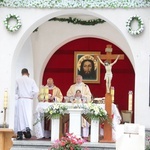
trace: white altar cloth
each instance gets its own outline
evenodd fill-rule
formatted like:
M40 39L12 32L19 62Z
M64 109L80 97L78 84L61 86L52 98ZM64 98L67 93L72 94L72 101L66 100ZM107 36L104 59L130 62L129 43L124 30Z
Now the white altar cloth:
M35 126L34 124L35 136L38 138L36 139L43 138L44 136L44 119L40 119L45 115L43 115L44 111L44 109L48 108L51 105L53 105L53 103L43 102L39 102L36 108L36 113L34 115L34 123L36 122ZM115 133L116 127L119 123L120 125L121 118L120 114L118 110L118 109L115 104L112 103L112 109L113 119L112 124L113 122L113 136L115 136ZM77 104L67 103L62 103L60 104L67 105L68 108L72 108L76 106L77 107L79 107L83 105L82 103ZM99 105L104 109L105 109L105 104L96 104ZM86 103L83 104L86 105ZM73 108L75 109L77 108Z

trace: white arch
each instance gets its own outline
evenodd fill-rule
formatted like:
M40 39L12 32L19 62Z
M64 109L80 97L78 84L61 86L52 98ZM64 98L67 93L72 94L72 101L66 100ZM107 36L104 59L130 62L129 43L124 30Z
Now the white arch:
M128 49L124 49L124 46L122 46L114 41L107 37L98 36L96 37L101 38L109 41L113 43L122 49L125 54L129 57L133 66L134 66L134 61L133 57L132 52L126 39L125 38L124 34L121 31L113 22L104 15L105 13L103 15L99 14L95 11L91 9L92 10L76 9L67 9L65 10L58 10L54 12L50 12L45 14L41 17L37 18L37 20L33 21L31 25L25 31L22 35L20 39L17 44L13 57L12 62L12 67L15 62L16 59L14 58L17 58L20 50L24 43L33 31L38 27L44 23L48 20L54 17L58 17L64 15L87 15L99 18L104 20L110 24L110 25L114 27L114 30L118 31L118 32L123 39L125 44ZM72 40L77 38L77 37L73 37L71 38L70 38L61 43L60 42L60 47L61 46L66 43ZM86 35L81 35L83 36L77 36L79 37L86 37ZM89 35L91 37L95 37L97 36Z
M73 34L62 39L50 50L47 56L45 53L44 59L41 60L42 67L41 65L38 70L34 70L35 77L38 84L41 84L42 77L44 70L45 67L49 59L57 49L66 43L68 43L68 42L78 38L90 36L88 37L95 37L107 40L113 43L122 49L126 55L130 58L132 64L134 67L134 61L132 52L126 39L124 35L119 28L119 25L115 24L114 23L114 22L109 19L108 20L109 16L105 16L105 15L104 11L102 14L96 10L72 9L68 9L64 10L47 10L38 17L31 22L30 21L30 25L26 27L20 36L20 39L18 39L18 43L17 43L15 51L13 56L11 68L11 90L14 91L14 87L15 83L14 79L15 77L15 68L17 61L18 56L19 58L19 52L20 52L23 45L27 39L35 29L44 23L48 20L54 17L58 17L64 15L88 15L106 20L107 22L103 28L111 28L111 31L117 33L117 38L122 40L121 41L118 45L115 35L111 35L111 33L105 32L107 33L106 35L104 31L101 31L102 34L101 35L97 34L93 34L89 32L84 34L85 33L77 34ZM12 108L10 111L10 116L9 114L12 123L13 112L14 112ZM12 93L11 97L13 97L15 95ZM10 123L10 126L14 126L12 125L14 124ZM39 75L39 76L37 75L38 73Z

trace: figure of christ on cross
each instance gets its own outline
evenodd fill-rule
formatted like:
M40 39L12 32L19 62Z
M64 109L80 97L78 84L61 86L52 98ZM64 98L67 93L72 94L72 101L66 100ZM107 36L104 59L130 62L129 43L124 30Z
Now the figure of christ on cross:
M106 72L105 75L104 80L106 80L106 93L110 93L111 83L113 75L112 72L112 67L118 60L119 59L124 59L124 55L116 55L118 54L113 55L111 54L112 50L111 45L107 45L106 50L106 55L102 55L98 56L97 57L100 62L105 68ZM106 59L107 60L103 62L102 59ZM112 59L115 59L112 63L111 62Z

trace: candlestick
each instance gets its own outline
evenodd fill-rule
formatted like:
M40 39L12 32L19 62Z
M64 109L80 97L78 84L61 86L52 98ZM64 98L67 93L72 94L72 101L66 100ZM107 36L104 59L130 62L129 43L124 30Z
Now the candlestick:
M128 96L128 110L131 111L132 111L132 104L133 96L133 92L131 91L129 91Z
M4 120L3 125L5 129L6 127L6 109L8 108L4 107Z
M4 113L4 119L3 124L0 124L0 128L8 128L9 126L6 122L6 109L8 108L4 108L4 111L1 111L0 113Z
M111 87L111 91L112 101L114 104L114 94L115 93L114 89L115 91L114 87Z

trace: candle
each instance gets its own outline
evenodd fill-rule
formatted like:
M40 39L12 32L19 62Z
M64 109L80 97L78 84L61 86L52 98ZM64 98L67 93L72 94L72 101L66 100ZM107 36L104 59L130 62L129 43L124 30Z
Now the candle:
M131 111L132 111L132 105L133 93L132 91L129 91L128 96L128 110Z
M4 93L4 102L3 107L6 108L7 108L8 104L8 92L6 90Z
M111 91L112 101L114 104L114 96L115 90L114 92L114 87L111 87Z

